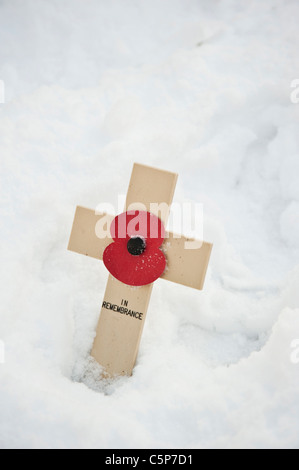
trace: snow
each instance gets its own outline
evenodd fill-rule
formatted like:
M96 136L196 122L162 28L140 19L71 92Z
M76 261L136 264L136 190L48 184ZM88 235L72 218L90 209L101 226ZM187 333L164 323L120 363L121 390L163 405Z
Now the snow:
M0 327L0 447L5 448L287 448L299 448L299 260L299 104L290 98L299 75L298 40L299 3L295 0L210 1L196 0L113 0L108 2L93 0L1 0L0 5L0 79L5 83L5 103L0 105L1 204ZM117 205L118 196L126 192L134 161L180 173L174 201L204 204L204 239L215 243L204 290L199 292L161 280L155 283L134 376L105 382L98 380L98 367L89 356L108 274L102 263L66 251L76 204L94 208L103 203Z

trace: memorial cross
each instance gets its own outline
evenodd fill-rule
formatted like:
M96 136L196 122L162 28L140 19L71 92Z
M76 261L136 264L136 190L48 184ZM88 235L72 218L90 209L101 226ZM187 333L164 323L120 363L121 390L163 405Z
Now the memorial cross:
M117 244L121 247L117 240L117 230L121 230L112 216L77 206L68 247L69 250L104 261L106 268L115 275L109 275L95 338L91 354L103 368L103 376L131 375L135 364L153 285L153 281L141 286L144 281L142 276L146 276L151 257L147 254L146 241L143 236L139 236L139 230L124 234L126 253L122 253L119 260L113 260L111 247ZM157 277L197 289L202 289L213 244L205 242L196 243L191 238L163 232L163 224L166 225L177 179L177 174L135 163L133 169L126 199L126 210L130 221L135 216L147 214L150 219L161 224L161 250L156 245L157 259ZM126 280L130 270L130 259L137 267L130 285L130 280ZM103 228L106 224L109 229L103 237ZM120 223L125 214L116 219ZM123 261L125 263L122 269L118 268ZM140 267L139 260L146 263ZM166 268L162 265L165 256ZM160 276L159 269L164 271ZM118 275L124 281L117 279ZM114 233L110 233L111 228Z

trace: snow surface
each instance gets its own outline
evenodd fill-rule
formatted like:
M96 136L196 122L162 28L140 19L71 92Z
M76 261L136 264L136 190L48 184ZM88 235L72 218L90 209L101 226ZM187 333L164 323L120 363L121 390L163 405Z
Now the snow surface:
M6 448L164 448L241 448L299 448L299 324L299 104L291 103L292 81L299 78L298 30L299 4L297 0L209 0L101 0L1 0L0 5L0 79L5 82L6 102L0 105L1 210L0 279L1 304L0 343L5 346L5 362L0 358L0 446ZM109 382L97 381L97 366L88 358L108 275L102 263L66 251L76 203L93 208L103 201L116 204L118 193L125 194L134 160L180 173L174 201L204 203L204 238L215 243L204 291L199 292L161 280L157 281L153 292L134 376Z

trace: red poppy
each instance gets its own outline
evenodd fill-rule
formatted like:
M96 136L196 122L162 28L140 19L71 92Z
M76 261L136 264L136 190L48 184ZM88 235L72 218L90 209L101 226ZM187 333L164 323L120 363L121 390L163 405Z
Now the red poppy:
M144 211L130 211L118 215L112 222L110 230L114 242L109 245L105 250L103 256L103 261L110 274L120 281L128 285L135 286L140 286L152 283L161 276L165 269L166 265L166 259L160 248L165 237L165 231L164 226L160 219L151 213Z

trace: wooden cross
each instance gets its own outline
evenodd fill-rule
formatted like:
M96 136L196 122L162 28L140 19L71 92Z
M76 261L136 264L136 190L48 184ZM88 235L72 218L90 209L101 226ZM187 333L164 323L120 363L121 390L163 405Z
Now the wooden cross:
M102 367L106 376L121 375L131 375L136 360L153 284L136 287L129 286L109 275L95 338L91 354ZM166 226L177 180L177 174L135 163L133 169L127 194L125 210L139 209L140 203L153 213L153 203L157 203L156 208L163 203L164 211L155 214ZM182 236L178 238L173 233L167 233L161 249L165 254L167 262L167 268L161 277L167 280L197 289L202 289L209 261L212 244L203 241L198 249L185 249L185 243L192 240ZM106 214L98 214L93 210L77 206L68 248L72 251L101 260L105 249L113 241L110 234L103 239L97 236L97 228L103 221L103 217L110 224L114 218Z

